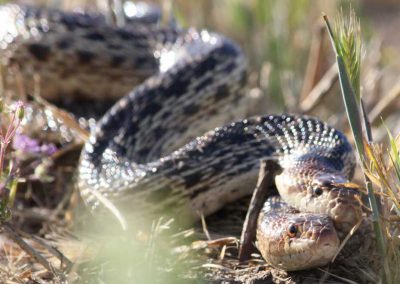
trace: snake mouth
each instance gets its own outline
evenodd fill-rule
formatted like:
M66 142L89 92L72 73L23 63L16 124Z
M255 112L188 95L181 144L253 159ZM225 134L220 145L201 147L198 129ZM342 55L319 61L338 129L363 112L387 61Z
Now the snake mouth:
M329 207L331 208L330 213L336 228L341 231L347 233L361 220L362 216L362 205L358 193L352 193L346 192L346 196L344 198L339 192L338 196L329 203Z
M304 235L296 240L294 240L290 246L291 250L287 252L291 257L279 263L279 268L283 268L287 271L295 271L308 269L326 265L331 262L337 251L338 251L340 242L333 224L331 222L327 225L323 226L316 224L311 225L308 229L308 233L304 233Z
M316 232L317 238L314 245L314 247L312 250L312 255L309 260L305 267L305 268L309 268L327 265L333 259L337 252L339 248L340 242L337 234L335 229L333 225L320 229L317 234Z
M297 247L294 251L291 264L287 265L286 270L291 271L308 269L326 265L331 262L337 251L338 251L340 242L335 228L332 222L327 219L323 219L319 218L314 220L310 223L305 225L307 227L307 232L304 232L302 237L297 242ZM324 221L322 223L318 221Z
M323 255L326 260L331 260L339 247L340 242L335 229L334 226L329 226L323 228L318 231L317 236L316 245L317 249L324 253L323 254Z

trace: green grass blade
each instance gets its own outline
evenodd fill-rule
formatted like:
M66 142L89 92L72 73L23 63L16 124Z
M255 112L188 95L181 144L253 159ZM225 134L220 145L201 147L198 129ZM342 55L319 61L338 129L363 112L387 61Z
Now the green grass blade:
M391 152L389 155L395 170L397 176L399 181L400 181L400 158L399 151L397 146L396 141L392 135L389 129L385 125L388 135L391 148Z
M336 59L338 64L339 75L339 79L341 88L342 96L344 102L347 115L354 138L357 150L361 161L363 161L364 151L362 127L359 109L349 78L347 74L346 68L343 60L341 56L337 55Z
M397 163L396 159L395 157L394 159L392 154L389 154L389 156L395 170L396 175L399 181L400 181L400 168L398 164Z

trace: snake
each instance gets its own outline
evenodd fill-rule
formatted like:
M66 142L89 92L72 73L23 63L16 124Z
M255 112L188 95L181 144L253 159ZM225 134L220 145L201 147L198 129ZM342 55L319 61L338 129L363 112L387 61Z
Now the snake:
M268 198L259 216L257 232L257 245L264 258L274 266L288 270L298 270L327 264L339 246L338 232L347 233L362 217L359 186L350 182L355 168L355 160L352 148L344 134L318 119L306 116L283 114L257 116L231 122L234 111L245 91L247 68L246 58L242 50L234 41L220 34L206 30L184 29L174 25L160 25L158 12L140 13L127 18L125 26L111 25L100 13L67 12L54 9L8 4L0 7L0 45L3 64L8 67L17 66L26 84L32 81L32 74L39 74L41 96L57 102L60 98L117 100L96 124L83 148L77 171L77 185L84 203L95 213L103 206L99 196L111 201L127 217L132 211L160 214L169 212L178 218L198 219L200 214L207 216L222 208L228 203L251 193L256 184L260 158L275 161L282 169L274 178L280 197Z

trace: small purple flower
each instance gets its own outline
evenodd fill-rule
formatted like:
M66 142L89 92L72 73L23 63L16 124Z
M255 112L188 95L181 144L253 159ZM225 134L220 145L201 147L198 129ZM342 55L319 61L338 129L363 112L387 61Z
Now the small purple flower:
M50 144L45 144L41 145L40 149L42 154L49 155L49 156L55 153L58 149L53 143L48 143Z
M25 153L39 153L40 151L40 146L37 140L30 138L29 136L17 133L14 138L13 141L12 146L15 150L19 150Z
M14 137L12 147L15 149L27 154L38 154L51 155L57 151L57 148L53 143L45 144L40 145L39 141L28 136L23 134L17 133Z

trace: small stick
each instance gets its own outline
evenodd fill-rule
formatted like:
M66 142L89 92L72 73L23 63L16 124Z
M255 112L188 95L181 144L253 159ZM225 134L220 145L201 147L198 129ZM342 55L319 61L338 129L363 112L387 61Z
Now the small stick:
M310 92L300 104L300 111L303 113L307 113L313 110L319 104L323 97L325 97L331 90L334 85L338 79L338 71L335 62L328 70L321 79L314 87Z
M319 80L321 75L324 55L324 42L326 31L324 25L318 24L312 36L311 44L310 49L305 75L303 82L304 82L300 96L301 101L305 98L315 86Z
M108 17L110 24L116 27L123 27L125 24L125 16L123 10L122 4L120 0L108 0L107 2L109 10Z
M397 83L388 93L388 94L381 99L370 112L368 116L370 119L371 123L376 125L377 123L381 122L381 117L384 118L388 116L391 112L396 109L396 104L395 102L398 97L400 97L400 83Z
M73 264L71 260L68 258L60 251L56 248L47 244L46 243L46 242L39 238L33 235L32 234L31 238L40 245L45 248L60 261L60 269L66 268L64 269L67 271L68 271L72 268Z
M8 222L2 222L1 227L5 229L8 234L21 248L22 249L37 261L50 272L58 274L56 269L41 255L33 248L19 236L19 235Z
M260 212L265 201L269 195L273 195L267 190L274 184L274 176L279 169L279 167L274 161L268 160L260 160L260 168L259 175L256 188L253 193L252 197L243 227L240 241L239 256L239 261L242 262L249 260L252 252L254 251L253 242L255 238L256 232L257 221L259 213Z

